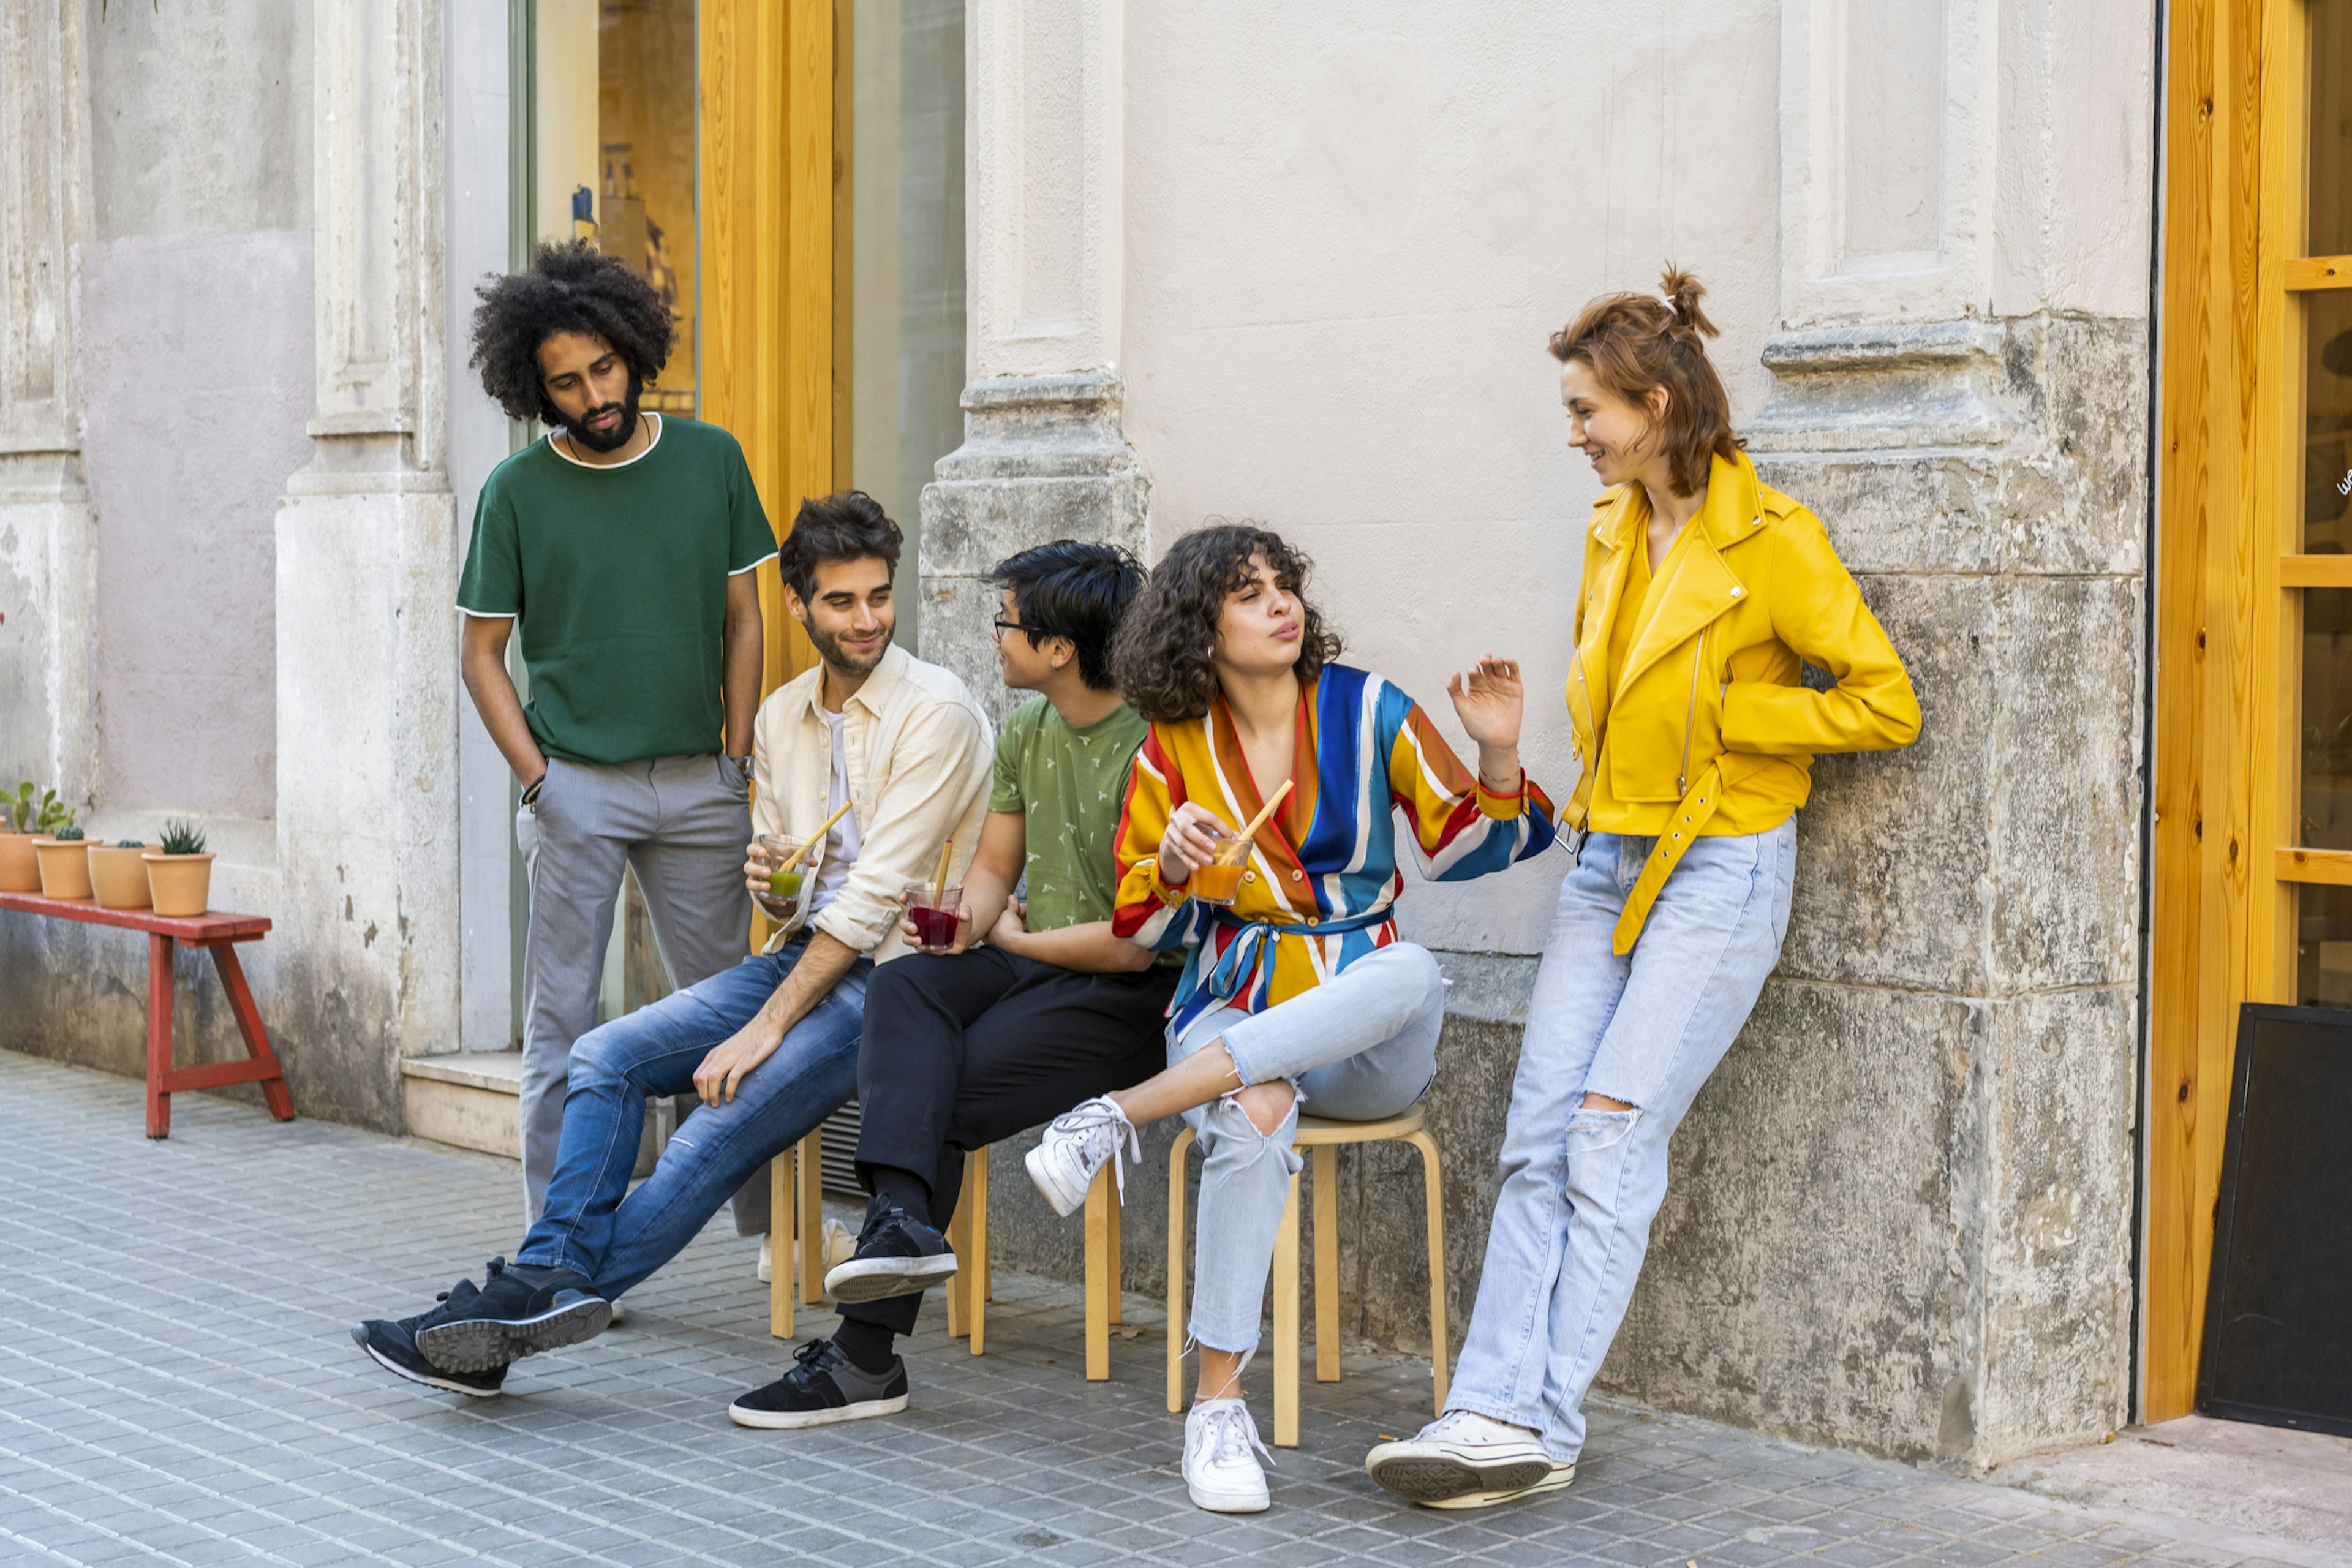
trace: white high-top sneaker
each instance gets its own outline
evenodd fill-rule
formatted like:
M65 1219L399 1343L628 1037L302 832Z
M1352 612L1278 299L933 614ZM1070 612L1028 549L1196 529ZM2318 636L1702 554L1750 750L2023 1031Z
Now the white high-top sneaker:
M1366 1456L1365 1469L1371 1479L1387 1490L1425 1506L1453 1509L1477 1508L1565 1488L1574 1479L1575 1464L1555 1460L1531 1430L1466 1411L1449 1411L1409 1439L1377 1444Z
M1083 1205L1088 1189L1105 1163L1113 1163L1123 1203L1122 1142L1129 1157L1140 1162L1139 1138L1120 1108L1106 1095L1087 1100L1050 1123L1037 1146L1025 1154L1024 1164L1035 1185L1060 1215L1066 1217Z
M1269 1507L1269 1493L1258 1454L1271 1458L1243 1401L1237 1397L1197 1402L1188 1415L1182 1469L1192 1500L1204 1510L1230 1513L1261 1512Z

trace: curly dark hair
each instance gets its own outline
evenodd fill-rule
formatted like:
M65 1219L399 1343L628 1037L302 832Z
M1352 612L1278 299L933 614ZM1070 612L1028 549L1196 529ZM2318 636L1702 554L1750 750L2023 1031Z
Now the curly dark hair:
M621 259L596 250L583 239L566 242L544 241L536 246L527 271L488 275L478 288L470 364L478 371L485 392L513 419L538 419L552 426L565 422L546 396L537 349L551 333L569 331L600 337L618 352L635 383L652 383L666 363L674 338L673 323L656 291Z
M1179 538L1151 573L1121 622L1112 654L1113 671L1130 707L1152 722L1181 722L1207 713L1219 687L1212 658L1225 595L1249 584L1253 556L1263 555L1279 587L1300 597L1304 624L1296 671L1302 684L1311 683L1342 652L1342 641L1303 592L1313 567L1310 558L1256 523L1211 518L1205 526Z

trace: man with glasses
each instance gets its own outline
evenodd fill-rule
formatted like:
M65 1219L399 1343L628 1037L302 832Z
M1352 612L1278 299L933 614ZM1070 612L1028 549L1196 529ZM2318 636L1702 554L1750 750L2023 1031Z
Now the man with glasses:
M737 1401L729 1413L741 1426L791 1428L889 1414L906 1406L907 1374L892 1342L914 1328L923 1290L958 1268L942 1235L959 1201L964 1152L1003 1140L1087 1098L1139 1082L1165 1066L1164 1017L1177 971L1111 932L1116 844L1131 763L1148 728L1125 703L1109 676L1111 638L1144 574L1130 555L1106 546L1062 541L1020 552L994 569L1003 601L995 626L1000 670L1008 688L1041 694L1009 718L995 751L994 783L976 858L964 877L958 941L950 954L916 954L875 971L867 986L857 1073L862 1127L856 1163L872 1197L856 1253L826 1276L843 1321L833 1339L810 1342L787 1376Z

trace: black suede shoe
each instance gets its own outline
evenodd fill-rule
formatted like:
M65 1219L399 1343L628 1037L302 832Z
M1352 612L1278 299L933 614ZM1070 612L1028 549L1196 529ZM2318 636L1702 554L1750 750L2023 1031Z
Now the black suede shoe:
M435 1367L445 1372L484 1372L526 1355L585 1341L603 1331L610 1324L611 1304L595 1294L587 1279L575 1271L508 1264L501 1258L490 1260L486 1285L477 1292L467 1280L448 1293L444 1305L420 1321L414 1335L418 1352Z
M878 1199L869 1214L853 1257L826 1272L824 1288L837 1302L853 1303L917 1293L956 1274L959 1265L940 1231L909 1215L898 1205Z
M419 1353L413 1334L429 1313L397 1321L367 1320L352 1328L352 1337L376 1363L403 1378L430 1387L480 1399L500 1394L507 1366L503 1363L482 1372L451 1373L436 1367ZM471 1294L471 1282L461 1282L461 1289ZM444 1294L445 1301L457 1295L454 1291Z
M729 1408L730 1419L743 1426L768 1429L799 1428L899 1413L907 1407L908 1384L903 1359L893 1356L890 1367L880 1374L862 1371L827 1338L807 1342L795 1353L797 1364L783 1378L738 1398Z

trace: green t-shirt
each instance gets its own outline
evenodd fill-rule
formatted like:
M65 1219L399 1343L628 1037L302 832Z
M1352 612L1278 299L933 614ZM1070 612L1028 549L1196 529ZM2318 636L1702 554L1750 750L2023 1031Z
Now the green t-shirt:
M459 609L486 616L515 616L530 688L525 715L542 751L569 760L607 763L714 752L721 744L723 635L729 577L776 554L777 545L736 439L719 426L664 416L654 446L625 465L597 468L564 456L543 438L499 465L483 486L457 598Z
M996 749L990 811L1025 813L1027 929L1041 932L1111 918L1117 889L1116 847L1130 764L1150 726L1127 705L1084 729L1072 729L1048 700L1041 697L1025 703L1006 721Z

